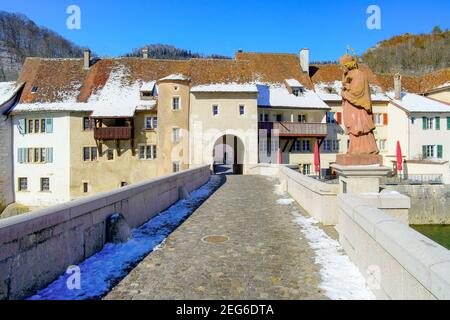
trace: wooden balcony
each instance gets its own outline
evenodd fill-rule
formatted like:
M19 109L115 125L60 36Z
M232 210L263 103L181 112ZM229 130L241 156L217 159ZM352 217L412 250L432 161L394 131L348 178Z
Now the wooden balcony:
M277 130L278 133L274 132L273 134L281 137L327 137L327 123L313 123L291 122L259 122L259 130L268 130L270 135L273 130Z
M133 127L102 127L100 128L95 128L94 131L94 138L97 140L129 140L133 139L132 131Z

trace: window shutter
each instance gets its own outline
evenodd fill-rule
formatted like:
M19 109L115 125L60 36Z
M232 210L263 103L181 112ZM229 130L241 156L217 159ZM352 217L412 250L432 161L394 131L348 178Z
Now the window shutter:
M437 157L440 159L444 158L443 157L443 147L442 145L438 145L437 148Z
M447 117L447 130L450 130L450 117Z
M422 154L423 158L426 158L427 157L426 152L427 154L427 146L423 145L422 148Z
M23 153L24 149L22 148L18 148L18 163L23 163L24 161L24 151Z
M342 114L341 112L337 112L337 122L340 126L342 123Z
M427 130L427 117L423 117L422 120L423 118L423 130Z
M18 129L20 134L25 134L26 132L26 119L19 119L18 122Z
M46 162L49 163L53 163L53 148L46 148Z
M386 127L388 124L388 114L384 113L386 114L383 114L383 123Z
M435 120L436 124L435 122L435 128L436 130L440 130L440 117L436 117Z
M53 133L53 119L51 118L47 118L45 119L46 125L46 133Z

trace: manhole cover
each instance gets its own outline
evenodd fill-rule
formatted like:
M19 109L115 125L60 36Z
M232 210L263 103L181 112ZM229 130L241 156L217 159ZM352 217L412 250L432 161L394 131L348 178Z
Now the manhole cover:
M202 239L203 242L208 243L217 244L224 243L229 241L229 237L221 235L210 235L212 236L207 236L203 238Z

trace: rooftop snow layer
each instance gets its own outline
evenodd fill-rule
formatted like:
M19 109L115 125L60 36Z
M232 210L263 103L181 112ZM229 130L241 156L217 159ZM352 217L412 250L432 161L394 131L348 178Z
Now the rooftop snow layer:
M287 79L285 80L287 84L291 87L303 87L303 86L298 80L294 79Z
M176 80L185 81L190 80L190 78L182 74L176 73L178 74L172 74L163 78L159 79L159 81L170 80Z
M142 85L140 90L143 91L148 91L153 92L156 82L157 81L152 81L148 82L144 82L143 85Z
M324 103L322 99L313 91L307 90L303 93L301 95L297 96L290 94L286 87L282 86L268 85L257 85L259 93L258 94L258 106L271 107L285 107L289 108L312 109L330 109L328 105Z
M258 91L258 87L254 84L247 84L227 83L223 83L221 84L217 84L201 85L195 86L191 88L191 92L195 93L200 92L236 92L257 93Z
M0 82L0 105L4 103L9 100L12 96L14 92L16 87L16 83L14 82Z
M342 81L336 81L329 83L319 83L314 86L316 92L322 100L327 101L341 101L342 99L341 95L342 85ZM372 93L371 96L372 101L389 101L389 98L384 94L379 86L374 85L370 85Z
M409 112L433 112L450 113L450 105L430 99L426 97L417 94L402 92L402 99L398 100L394 99L394 93L389 91L388 96L392 99L394 103L398 105L402 108Z

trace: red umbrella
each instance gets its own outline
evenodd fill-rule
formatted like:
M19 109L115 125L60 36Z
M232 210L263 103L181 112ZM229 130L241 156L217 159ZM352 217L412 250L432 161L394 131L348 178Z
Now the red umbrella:
M400 143L398 140L397 142L396 156L397 160L397 167L398 171L402 171L403 169L403 157Z
M282 153L281 148L278 148L277 157L277 162L278 164L282 164Z
M315 171L316 173L320 173L320 156L319 143L317 142L315 143L314 154L314 159Z

